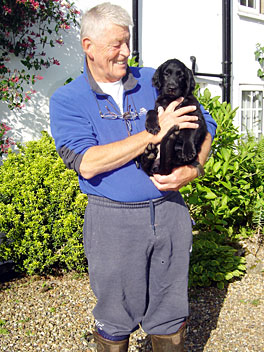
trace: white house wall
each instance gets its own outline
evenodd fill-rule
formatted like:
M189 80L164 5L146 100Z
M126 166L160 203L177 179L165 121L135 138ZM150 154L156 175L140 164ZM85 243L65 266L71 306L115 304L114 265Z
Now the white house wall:
M190 56L195 56L197 61L196 71L201 72L218 74L222 72L222 0L186 0L182 1L170 0L157 1L149 0L139 0L139 41L140 63L146 66L158 67L165 60L176 57L184 62L191 69ZM53 92L70 77L75 78L80 74L83 64L83 55L79 40L79 33L74 28L65 33L63 39L65 44L63 46L47 50L50 56L60 60L61 64L36 73L44 77L42 81L37 82L34 88L37 92L22 110L11 112L3 102L0 106L1 120L7 123L12 129L12 134L15 140L23 142L34 139L38 139L42 130L49 130L49 116L48 109L49 99ZM234 107L239 105L239 86L246 83L263 85L263 81L256 76L258 65L254 57L255 46L257 42L264 43L264 21L243 18L237 14L237 0L233 0L233 48L232 67L234 75L232 93ZM216 78L204 78L198 77L196 82L203 82L201 86L209 88L213 95L221 95L220 79ZM97 4L104 1L88 0L75 0L76 7L83 12ZM132 0L116 0L111 2L124 6L132 16Z

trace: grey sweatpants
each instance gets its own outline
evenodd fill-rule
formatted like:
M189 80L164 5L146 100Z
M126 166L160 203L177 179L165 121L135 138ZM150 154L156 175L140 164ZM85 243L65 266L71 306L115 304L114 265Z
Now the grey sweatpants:
M139 327L139 323L147 334L168 334L175 333L183 321L188 315L188 272L190 251L192 240L192 230L191 221L188 210L179 192L172 192L169 196L152 201L133 203L121 203L94 196L89 196L85 214L84 231L84 246L89 268L90 283L93 291L97 298L97 304L93 312L98 328L113 336L128 335Z

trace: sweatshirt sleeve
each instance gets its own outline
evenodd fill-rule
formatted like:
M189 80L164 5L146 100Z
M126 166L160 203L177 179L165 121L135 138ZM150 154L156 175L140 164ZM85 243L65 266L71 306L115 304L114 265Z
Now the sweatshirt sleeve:
M50 100L50 120L51 132L54 139L57 151L67 167L74 170L79 174L79 169L83 155L92 146L97 145L96 135L95 134L92 126L87 117L87 113L83 110L81 105L76 103L76 99L66 90L61 89L54 93Z
M217 125L215 121L211 116L208 111L207 112L201 104L200 107L206 122L208 132L211 134L212 140L214 139L216 131Z

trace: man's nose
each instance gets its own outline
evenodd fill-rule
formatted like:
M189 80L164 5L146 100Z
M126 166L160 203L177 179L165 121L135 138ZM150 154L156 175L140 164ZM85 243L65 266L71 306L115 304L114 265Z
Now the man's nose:
M121 54L126 57L129 57L130 53L130 49L128 44L127 43L123 43L121 47L120 54Z

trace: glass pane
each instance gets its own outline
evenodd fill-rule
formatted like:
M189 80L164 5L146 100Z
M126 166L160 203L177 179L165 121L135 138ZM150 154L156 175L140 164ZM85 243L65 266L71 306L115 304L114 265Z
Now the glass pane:
M262 115L260 111L259 112L255 111L253 113L253 126L254 130L257 130L261 128L261 116L262 118L261 114Z
M243 114L242 112L241 125L242 131L249 130L251 129L250 120L251 120L250 117L250 113L246 112L244 112Z
M248 0L248 7L252 8L256 8L255 1L256 0Z
M263 91L259 91L258 94L257 98L258 96L258 106L261 110L263 107Z
M245 0L240 0L240 4L244 6L247 6L247 1Z
M242 109L246 109L250 108L251 92L249 91L243 91L242 94Z

